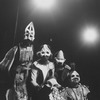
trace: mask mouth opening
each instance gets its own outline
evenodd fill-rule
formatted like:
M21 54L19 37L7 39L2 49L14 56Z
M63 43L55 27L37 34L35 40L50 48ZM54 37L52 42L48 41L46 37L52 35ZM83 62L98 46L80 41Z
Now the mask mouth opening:
M42 59L47 60L51 57L49 56L41 56Z
M79 78L73 78L74 81L79 81Z
M71 79L72 84L73 83L77 83L76 84L80 82L80 79L78 78L75 78Z

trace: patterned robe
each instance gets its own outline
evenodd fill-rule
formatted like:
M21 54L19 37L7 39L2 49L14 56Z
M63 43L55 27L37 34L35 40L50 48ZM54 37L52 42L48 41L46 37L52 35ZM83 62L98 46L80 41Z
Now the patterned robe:
M19 57L18 62L21 63L17 66L16 64L15 67L16 67L15 70L16 71L14 79L14 83L13 88L12 88L7 91L7 95L6 96L7 100L28 100L28 96L26 82L30 68L30 67L32 64L34 52L33 51L33 45L20 46L19 44Z
M10 89L7 91L7 95L5 96L7 96L7 100L28 100L28 96L26 83L28 75L30 68L31 67L26 67L31 65L31 63L27 65L19 65L16 69L16 73L14 81L14 87Z
M84 85L79 84L77 88L71 88L67 87L62 91L61 95L68 100L88 100L87 96L89 92L90 92L88 88Z
M67 87L60 91L60 90L55 89L51 92L49 96L50 96L50 100L88 100L87 95L90 91L89 90L85 85L78 84L80 85L76 88L71 88Z

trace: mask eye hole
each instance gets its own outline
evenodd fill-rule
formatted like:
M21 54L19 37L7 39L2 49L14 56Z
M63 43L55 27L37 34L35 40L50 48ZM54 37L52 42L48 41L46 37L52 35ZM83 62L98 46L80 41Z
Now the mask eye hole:
M41 54L44 54L44 52L41 52Z
M71 75L71 77L74 77L74 75Z
M79 75L75 75L78 77L79 77Z
M45 52L48 54L49 54L49 52Z

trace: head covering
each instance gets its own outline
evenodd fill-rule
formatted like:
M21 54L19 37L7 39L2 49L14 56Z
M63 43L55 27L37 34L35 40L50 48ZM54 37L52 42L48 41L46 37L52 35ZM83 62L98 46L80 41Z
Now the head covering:
M58 51L58 52L55 58L59 60L65 60L63 51L62 50Z
M24 40L27 40L34 41L35 37L35 31L34 27L33 22L30 22L25 29Z
M62 50L59 50L56 54L55 60L58 62L63 63L64 63L66 59L64 58L64 54Z
M50 51L50 46L46 44L45 44L41 46L41 50L37 52L37 55L44 56L51 56L52 54L51 49Z

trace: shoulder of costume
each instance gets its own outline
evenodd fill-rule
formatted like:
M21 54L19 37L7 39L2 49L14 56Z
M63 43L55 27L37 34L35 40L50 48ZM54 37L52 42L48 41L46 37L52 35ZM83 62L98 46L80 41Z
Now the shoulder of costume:
M88 86L80 84L81 87L83 91L84 96L87 96L88 93L90 93L90 91L88 87Z
M54 69L54 63L50 61L49 64L50 66L49 67L50 69Z
M69 65L65 64L64 63L64 67L69 70L71 70L71 67Z
M36 65L40 63L37 63L41 60L40 59L38 60L33 62L33 65L37 66Z
M32 68L39 68L36 66L40 63L39 62L40 59L36 61L34 61L32 65L33 65Z

